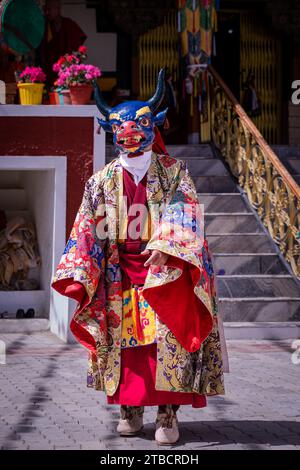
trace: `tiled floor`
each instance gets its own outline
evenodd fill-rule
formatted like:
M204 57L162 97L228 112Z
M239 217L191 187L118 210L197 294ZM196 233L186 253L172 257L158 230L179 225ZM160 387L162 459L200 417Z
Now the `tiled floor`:
M77 345L67 345L48 332L29 335L15 334L0 335L0 339L6 343L6 365L0 365L1 374L0 385L0 449L135 449L156 450L158 447L154 440L154 424L156 409L151 407L145 409L145 428L139 437L122 438L115 431L119 414L118 406L107 406L105 394L86 388L86 376L87 356L86 351ZM180 442L172 449L198 450L203 449L300 449L300 366L293 363L291 341L280 342L260 341L228 341L231 373L226 375L226 397L208 398L208 407L204 409L194 409L190 406L182 406L178 413L181 432Z

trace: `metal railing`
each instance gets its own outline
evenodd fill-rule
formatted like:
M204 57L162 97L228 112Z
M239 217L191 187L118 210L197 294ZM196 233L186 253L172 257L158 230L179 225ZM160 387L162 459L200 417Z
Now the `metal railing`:
M291 267L296 276L300 278L300 242L299 238L300 208L300 188L296 182L267 143L252 121L213 67L209 65L210 99L210 122L212 142L228 164L232 173L238 180L239 185L243 188L251 204L256 210L260 218Z

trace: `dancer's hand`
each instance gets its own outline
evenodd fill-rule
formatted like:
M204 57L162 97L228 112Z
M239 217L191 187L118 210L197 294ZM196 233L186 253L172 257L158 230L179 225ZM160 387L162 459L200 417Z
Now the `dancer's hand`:
M165 253L158 250L152 250L146 249L140 254L146 255L150 255L150 256L144 264L145 268L146 267L150 265L160 266L164 266L166 263L169 256L169 255Z

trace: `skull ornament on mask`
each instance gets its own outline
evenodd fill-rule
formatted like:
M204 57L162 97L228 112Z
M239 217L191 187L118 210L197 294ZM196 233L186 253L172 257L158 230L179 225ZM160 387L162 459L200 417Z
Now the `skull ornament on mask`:
M163 98L165 89L165 84L164 80L165 74L164 69L161 69L158 76L158 81L155 93L148 101L128 101L120 104L114 107L109 107L105 102L98 86L94 81L94 88L96 104L99 110L105 118L105 120L97 118L100 125L104 130L113 133L114 145L120 153L127 153L133 156L151 149L155 136L155 127L164 123L166 117L167 109L160 112L156 115L153 114L159 106Z

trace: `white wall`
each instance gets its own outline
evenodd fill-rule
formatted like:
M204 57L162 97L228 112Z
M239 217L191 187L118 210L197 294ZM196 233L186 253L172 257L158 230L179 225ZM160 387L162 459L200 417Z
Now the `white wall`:
M50 300L50 283L52 271L53 241L53 228L54 206L54 169L49 169L46 171L37 170L23 172L23 186L27 195L28 207L33 217L35 225L37 236L39 253L42 255L42 262L40 270L40 288L45 291L45 305L49 306ZM47 317L49 313L47 307Z
M88 57L87 62L97 66L103 71L108 72L112 72L116 71L117 50L117 37L116 33L96 33L96 12L94 8L87 8L84 0L64 0L62 3L62 15L70 18L76 22L82 29L88 37L84 45L86 45L88 49Z

